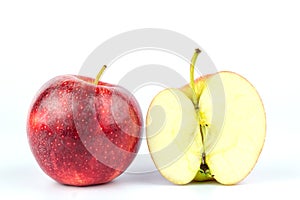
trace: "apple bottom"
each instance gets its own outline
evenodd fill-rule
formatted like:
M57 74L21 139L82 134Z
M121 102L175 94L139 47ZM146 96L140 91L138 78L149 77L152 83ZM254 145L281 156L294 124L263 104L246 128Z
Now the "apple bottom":
M79 186L84 186L107 183L114 179L121 174L128 167L122 163L130 163L133 159L135 155L129 155L120 159L119 168L112 168L101 162L87 150L81 142L82 141L76 141L71 143L69 148L64 148L63 153L58 153L62 155L57 155L55 150L49 154L41 155L36 155L38 162L41 167L46 174L61 184ZM109 152L107 158L114 156L112 152L107 148L105 148L105 152ZM72 146L76 146L76 150L74 151ZM42 145L39 146L42 148Z

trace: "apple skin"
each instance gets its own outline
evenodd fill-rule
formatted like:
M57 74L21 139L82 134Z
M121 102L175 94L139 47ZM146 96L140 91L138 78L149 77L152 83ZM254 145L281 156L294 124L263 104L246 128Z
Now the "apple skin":
M132 94L122 87L101 82L96 85L91 83L95 80L90 78L73 75L65 75L56 77L47 82L39 91L34 99L30 108L27 123L27 134L31 150L36 160L43 171L49 176L58 182L64 184L78 186L85 186L106 183L112 180L124 172L133 160L138 151L141 142L142 126L143 121L140 107Z

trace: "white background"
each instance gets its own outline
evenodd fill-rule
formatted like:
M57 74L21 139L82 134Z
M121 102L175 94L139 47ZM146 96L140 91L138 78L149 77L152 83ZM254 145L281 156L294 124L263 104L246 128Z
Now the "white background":
M98 1L17 1L10 1L0 1L0 110L0 199L104 199L109 198L152 199L162 196L169 198L230 199L276 198L299 199L300 171L300 134L299 121L300 83L298 77L300 65L300 7L296 0L272 1L255 0L249 1L157 1L106 1L102 3ZM266 109L268 126L265 147L254 170L243 182L235 186L224 186L214 183L192 184L185 186L175 186L166 181L157 173L149 173L136 175L128 174L122 175L111 183L103 185L83 188L69 187L55 183L40 170L31 153L27 141L26 128L26 117L32 98L43 83L55 76L63 74L77 74L87 56L100 44L111 37L123 32L139 28L161 28L168 29L181 33L194 40L208 53L218 69L234 71L246 77L258 90L263 100ZM106 76L104 81L116 83L113 78ZM146 98L141 104L143 112L146 108Z

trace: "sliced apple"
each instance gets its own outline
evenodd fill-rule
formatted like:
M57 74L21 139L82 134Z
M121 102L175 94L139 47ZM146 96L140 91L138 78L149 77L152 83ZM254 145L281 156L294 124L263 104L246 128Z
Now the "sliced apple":
M254 87L244 78L232 72L221 72L207 78L205 82L206 86L204 88L199 100L199 109L208 127L207 135L205 139L206 143L206 161L211 173L218 182L225 184L234 184L239 182L247 176L255 165L263 146L266 132L266 121L264 108L260 97ZM222 110L219 105L219 111L214 111L216 102L224 106ZM223 92L217 89L221 87L225 90ZM219 85L221 79L222 86Z
M191 66L191 84L180 89L167 89L159 93L153 100L149 108L146 121L147 127L147 140L150 153L155 164L162 175L168 180L176 184L185 184L194 180L201 181L214 179L220 183L225 184L234 184L239 182L245 178L251 171L255 165L263 146L266 132L266 120L264 108L260 97L255 88L244 77L232 72L221 72L203 77L194 81L193 69L197 56L201 51L197 50L194 55Z
M147 127L147 139L149 150L156 166L164 177L171 182L179 184L186 184L193 180L199 170L199 165L201 157L201 148L202 146L198 123L196 119L197 116L193 105L189 98L184 93L177 89L166 89L159 93L151 103L146 119Z

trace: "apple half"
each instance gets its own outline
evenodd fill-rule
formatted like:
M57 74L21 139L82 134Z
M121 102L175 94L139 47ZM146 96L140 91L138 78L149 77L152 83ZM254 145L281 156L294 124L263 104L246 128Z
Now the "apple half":
M165 89L156 95L152 101L149 107L146 119L147 144L153 160L161 175L171 182L177 184L186 184L192 181L196 181L215 180L222 184L229 185L238 183L246 177L254 167L262 150L266 133L266 117L262 101L258 93L251 83L241 76L235 73L225 71L214 74L207 75L194 81L194 66L198 55L201 51L197 48L191 62L190 75L191 80L190 84L178 89L172 88Z

